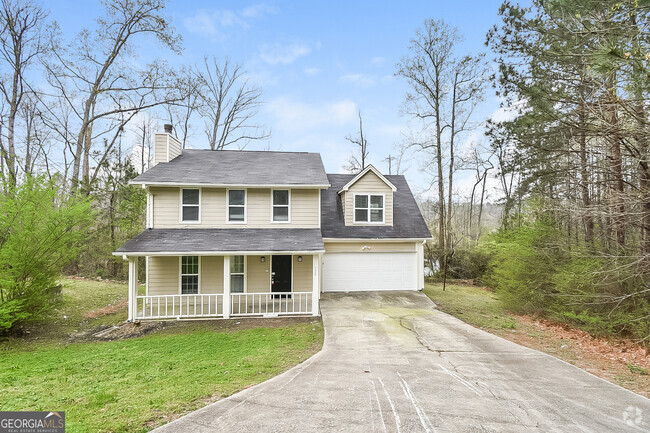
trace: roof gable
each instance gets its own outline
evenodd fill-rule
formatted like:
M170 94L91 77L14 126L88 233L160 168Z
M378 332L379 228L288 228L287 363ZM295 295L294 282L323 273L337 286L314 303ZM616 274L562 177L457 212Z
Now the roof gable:
M339 194L344 191L348 191L350 187L366 175L367 173L372 172L394 192L398 189L371 164L367 166L367 167L354 177L338 191Z
M413 195L403 175L390 175L385 178L398 188L393 194L393 225L346 225L342 207L341 194L337 193L342 187L350 182L354 176L343 174L327 174L332 187L321 192L321 232L323 238L356 239L430 239L431 235Z

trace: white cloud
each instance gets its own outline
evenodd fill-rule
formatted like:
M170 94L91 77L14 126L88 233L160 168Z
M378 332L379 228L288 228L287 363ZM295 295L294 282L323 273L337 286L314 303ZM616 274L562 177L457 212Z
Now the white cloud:
M346 74L339 77L340 82L348 83L364 87L368 87L373 86L380 83L382 84L387 83L393 78L389 75L383 76L379 76L357 73L353 74Z
M193 15L187 17L183 20L183 24L188 31L213 39L217 39L224 36L224 30L229 29L240 29L245 30L249 28L253 20L262 18L267 15L277 13L276 9L264 4L257 4L245 8L240 11L235 11L227 9L212 10L206 9L197 10Z
M371 63L376 66L382 66L386 61L387 60L383 57L377 56L371 59Z
M299 58L307 55L311 53L312 49L307 43L294 43L286 44L276 43L272 45L265 44L260 47L260 58L266 63L270 65L283 64L288 64L293 62Z
M265 16L278 13L277 8L263 3L259 4L256 4L245 8L241 11L241 15L246 18L261 18Z
M304 69L304 73L309 76L313 76L318 75L321 71L321 69L316 67L308 67Z
M280 97L270 101L266 106L266 110L274 120L273 124L279 129L289 133L294 132L300 132L320 127L331 126L338 126L355 123L356 119L357 106L353 101L347 100L343 100L320 104L309 104L284 97Z
M526 110L526 102L522 100L516 102L509 106L501 107L491 114L488 118L493 122L497 123L514 120L518 115Z

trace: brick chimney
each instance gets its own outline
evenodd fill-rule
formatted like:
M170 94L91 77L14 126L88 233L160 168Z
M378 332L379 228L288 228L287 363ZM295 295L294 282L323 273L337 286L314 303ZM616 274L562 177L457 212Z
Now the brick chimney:
M182 143L173 135L172 130L173 128L171 124L164 124L164 132L155 134L154 154L153 163L154 166L160 163L165 163L170 161L180 155L182 151Z

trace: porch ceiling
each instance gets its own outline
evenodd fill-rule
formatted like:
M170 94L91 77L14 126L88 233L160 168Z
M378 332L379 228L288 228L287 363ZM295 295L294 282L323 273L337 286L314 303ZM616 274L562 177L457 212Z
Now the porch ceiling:
M282 252L319 253L324 252L324 247L320 229L254 229L250 228L232 229L209 229L198 228L194 229L147 229L128 241L112 254L117 255L134 255L186 253L211 254L242 252L262 252L267 253Z

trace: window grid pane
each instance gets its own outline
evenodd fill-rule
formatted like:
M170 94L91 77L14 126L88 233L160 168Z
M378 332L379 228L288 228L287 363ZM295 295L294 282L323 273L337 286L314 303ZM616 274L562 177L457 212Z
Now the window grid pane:
M198 189L183 189L183 204L185 205L189 204L198 205L199 203L199 196L200 194Z
M199 219L199 207L197 206L191 205L193 206L183 206L182 213L183 222L184 221L198 221Z
M285 206L289 204L289 195L288 190L275 190L277 191L273 191L273 205L276 206L280 205L281 206Z
M181 294L198 294L198 275L182 275Z
M383 196L379 196L373 195L375 196L371 196L370 203L371 201L371 208L383 208Z
M229 205L235 205L244 206L245 204L245 190L230 190L229 193Z
M231 275L231 292L234 293L243 293L244 291L244 275Z
M360 222L367 222L368 220L368 210L366 209L355 209L355 221Z
M383 210L381 209L371 209L371 222L382 222L383 220Z
M245 215L244 207L240 206L230 206L229 209L229 221L244 221L244 213Z
M355 207L358 208L367 208L368 206L368 196L366 195L356 195L355 198Z
M244 272L244 256L231 256L230 270L231 274L243 274Z
M288 207L274 207L273 210L273 220L276 221L288 221L288 217L289 211Z

